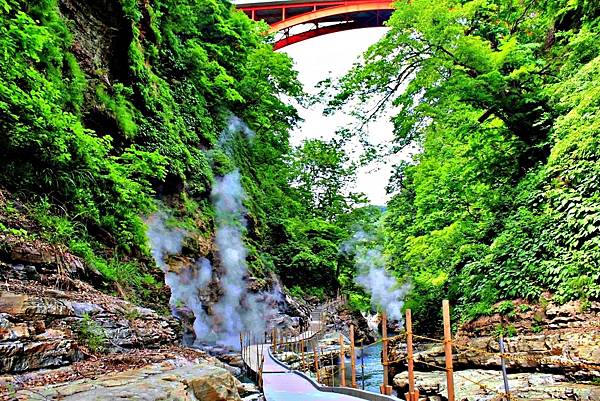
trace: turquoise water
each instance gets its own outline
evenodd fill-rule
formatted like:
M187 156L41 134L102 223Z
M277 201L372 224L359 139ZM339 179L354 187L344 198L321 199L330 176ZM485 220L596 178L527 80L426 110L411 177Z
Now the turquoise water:
M382 344L378 343L367 347L361 352L361 348L356 348L356 377L358 388L363 388L368 391L379 393L380 386L383 381L383 366L381 363L381 358ZM345 360L346 370L346 382L351 384L351 364L350 359Z

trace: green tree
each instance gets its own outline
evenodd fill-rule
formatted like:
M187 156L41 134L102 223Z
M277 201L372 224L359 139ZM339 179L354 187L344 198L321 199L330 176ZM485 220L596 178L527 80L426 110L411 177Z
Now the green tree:
M307 205L309 213L313 216L322 218L328 221L334 221L341 215L350 211L352 206L365 200L364 195L350 191L351 185L355 179L356 165L352 163L343 148L343 143L336 140L328 142L317 139L311 139L303 142L302 146L296 151L292 168L296 173L292 185L298 189L302 201Z
M438 314L438 298L448 297L459 305L458 312L466 319L491 311L491 305L500 299L525 298L536 300L542 291L551 290L558 300L598 297L598 257L593 249L598 238L596 228L598 193L593 177L598 156L596 111L599 97L593 77L598 73L595 61L600 52L592 37L598 33L598 9L585 2L517 2L502 0L429 2L421 0L399 3L389 23L390 31L366 52L364 62L355 66L335 87L337 92L330 101L330 111L352 103L354 114L365 122L394 105L395 146L399 150L413 142L423 150L411 163L400 163L389 188L396 191L385 216L386 252L398 274L409 274L414 285L408 303L424 328Z

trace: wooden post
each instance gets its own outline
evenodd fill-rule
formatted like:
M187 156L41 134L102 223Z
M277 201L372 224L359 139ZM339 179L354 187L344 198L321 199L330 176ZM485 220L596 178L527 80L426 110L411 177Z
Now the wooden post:
M305 362L304 347L304 340L301 340L300 343L301 353L301 357L302 369L306 371L308 370Z
M260 389L263 389L263 376L264 358L264 354L262 354L260 364L259 371L259 375L258 384Z
M320 382L319 366L319 357L317 348L316 341L313 341L313 349L314 365L316 377L316 381L319 382Z
M351 364L351 384L352 388L356 388L357 387L356 380L356 366L355 343L355 338L354 325L350 325L350 342Z
M342 334L339 335L340 351L340 384L341 388L346 386L345 375L345 362L344 364L345 359L344 344L344 339Z
M412 317L412 314L410 309L406 309L406 325L407 347L408 374L409 386L409 391L406 395L406 399L409 401L418 401L419 396L417 391L415 389L414 368L413 349Z
M443 315L444 337L444 349L445 353L446 373L447 381L448 397L448 401L455 401L453 374L452 347L451 327L450 316L450 309L448 300L443 300Z
M239 335L240 341L240 348L242 359L242 361L244 357L243 352L243 335L241 331L240 333L240 337Z
M257 378L260 364L260 349L258 345L259 343L259 334L255 334L254 340L255 340L256 354L257 373Z
M272 343L273 352L276 352L276 343L277 329L275 328L273 328L272 331L271 339Z
M392 388L389 386L388 349L387 326L387 316L385 312L381 312L382 324L382 330L383 344L382 348L383 378L383 383L380 389L381 394L387 395L391 395Z

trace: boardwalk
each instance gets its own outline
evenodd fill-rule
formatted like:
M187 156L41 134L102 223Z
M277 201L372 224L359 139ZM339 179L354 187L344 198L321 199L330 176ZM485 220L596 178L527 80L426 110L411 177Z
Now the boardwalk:
M313 401L330 400L347 401L374 400L398 400L396 398L348 388L332 388L319 385L299 372L291 370L274 358L270 351L270 344L249 345L245 351L246 356L245 361L248 367L254 372L258 371L259 359L264 358L262 375L263 383L263 390L267 401ZM289 341L292 342L309 339L319 333L314 329L320 327L321 322L317 320L319 315L313 313L310 330ZM353 392L354 395L341 394L333 391L346 392Z

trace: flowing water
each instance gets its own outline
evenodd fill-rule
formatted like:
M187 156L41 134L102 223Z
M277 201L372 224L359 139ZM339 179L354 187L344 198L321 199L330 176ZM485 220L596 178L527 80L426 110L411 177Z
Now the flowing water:
M356 378L358 388L363 388L363 382L364 384L364 389L368 391L379 393L379 387L383 381L383 366L381 362L381 356L382 346L381 341L371 346L365 346L363 350L360 348L356 348ZM346 370L346 382L351 384L351 363L350 359L345 360Z
M373 392L379 393L379 387L383 381L383 366L381 362L382 343L379 342L373 345L365 347L362 353L357 353L357 383L360 388L362 388L364 378L364 389ZM364 376L363 373L363 361L364 363Z

